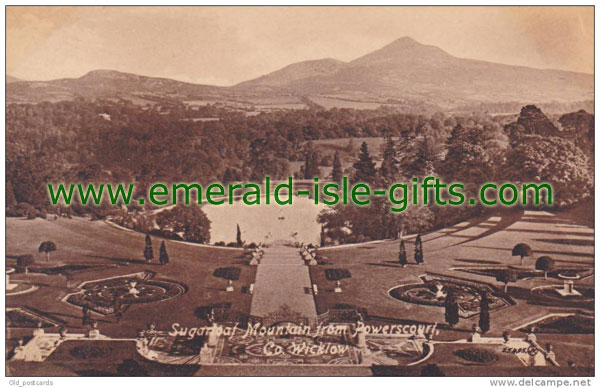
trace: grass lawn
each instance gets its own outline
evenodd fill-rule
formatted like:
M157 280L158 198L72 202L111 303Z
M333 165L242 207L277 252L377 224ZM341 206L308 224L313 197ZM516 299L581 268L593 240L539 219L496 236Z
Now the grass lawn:
M81 218L52 220L7 218L6 223L7 266L16 266L16 255L34 254L38 272L11 274L11 281L34 283L41 288L29 294L7 297L7 307L25 307L68 327L70 332L83 332L81 309L61 301L67 294L77 292L82 282L146 271L155 271L154 280L173 280L187 285L187 293L164 301L134 304L126 310L119 323L115 317L95 314L101 333L116 338L131 338L150 321L155 322L158 330L170 330L174 322L183 327L195 327L205 324L198 314L210 305L231 304L231 309L249 315L252 296L245 291L255 278L256 267L248 266L243 250L215 248L171 241L166 242L170 258L168 266L159 266L156 261L147 264L143 258L145 235L119 229L100 221L91 221ZM559 266L592 268L594 264L594 230L563 216L540 211L512 211L495 213L483 218L464 222L423 236L424 265L410 264L403 269L397 262L398 240L320 250L320 254L327 257L320 265L309 267L312 282L318 285L319 292L315 299L319 315L339 305L351 305L367 310L368 324L438 323L439 332L433 340L453 340L466 338L478 317L463 318L453 329L445 326L443 307L412 304L392 298L387 291L402 284L421 283L420 276L429 273L445 275L488 284L500 291L505 287L492 277L458 270L467 267L503 267L519 264L520 259L511 256L511 248L521 241L533 247L534 256L551 255ZM116 375L128 368L139 367L153 375L265 375L274 374L297 375L343 375L394 374L419 375L422 366L390 368L382 367L329 368L273 366L264 368L219 366L172 369L142 360L135 351L133 342L107 341L100 346L111 350L93 350L91 354L110 353L105 357L80 358L83 349L73 350L87 341L67 341L46 362L34 365L20 362L8 362L7 373L14 375ZM494 364L482 365L470 363L454 355L455 345L437 344L432 358L424 363L436 363L448 375L583 375L593 374L594 357L593 334L538 334L539 344L552 343L561 368L523 368L513 355L502 354ZM552 313L575 313L579 308L539 303L529 289L544 285L562 285L559 279L528 278L509 284L508 295L515 304L491 312L491 331L484 336L500 336L504 330L511 330ZM239 279L234 281L235 292L226 292L227 280L213 276L216 268L239 267ZM326 269L345 269L352 276L341 280L342 293L334 293L335 282L327 279ZM58 247L48 262L37 250L40 242L52 239ZM575 282L575 287L594 288L594 280L593 276ZM10 329L6 345L13 346L22 329ZM406 243L409 261L413 261L413 239ZM522 266L533 269L535 258L526 258ZM156 256L162 239L153 236L154 251ZM66 271L47 270L58 266L72 266ZM524 338L524 333L515 331L512 336ZM568 360L575 362L573 367L566 366Z
M42 286L36 292L7 298L7 307L29 306L62 322L73 332L81 327L81 309L60 301L68 293L77 292L80 282L122 275L148 270L156 272L154 279L171 279L187 284L187 293L165 301L131 305L125 312L121 321L117 323L114 317L94 314L101 332L114 337L135 337L137 329L144 328L147 322L154 321L158 330L169 330L175 322L183 326L197 326L200 322L196 315L198 308L223 303L231 303L231 309L249 314L251 295L242 292L254 281L256 268L244 264L243 250L231 249L220 249L167 241L166 245L170 258L169 265L159 266L156 259L148 265L143 259L144 235L115 228L101 221L89 221L82 218L50 220L37 219L31 220L7 218L7 256L34 254L39 265L46 265L44 256L37 253L40 241L51 240L57 244L57 251L50 255L51 265L91 263L117 266L63 275L48 275L36 273L13 275L10 280L31 282ZM213 277L214 270L220 267L240 267L240 279L234 282L235 292L226 292L227 280ZM156 257L162 239L153 237L153 244ZM15 260L7 259L8 265L14 265Z
M320 250L321 255L326 256L323 265L310 267L311 281L317 284L320 292L316 297L317 309L320 314L342 303L366 309L371 319L444 323L444 309L440 307L420 305L400 301L389 296L388 290L402 284L421 283L419 276L429 272L487 283L501 291L505 285L490 277L453 270L458 267L499 266L518 265L520 260L511 256L511 247L520 242L525 242L532 246L535 256L551 255L559 266L579 266L592 268L594 263L593 245L566 242L574 240L593 241L595 231L565 218L539 211L513 211L494 214L482 219L463 223L424 235L423 242L425 261L424 265L416 265L412 259L414 239L407 241L407 254L410 264L403 269L397 262L399 241L388 241L359 246ZM553 312L566 312L575 310L567 307L539 305L528 290L539 285L562 284L562 280L536 278L509 283L508 294L517 304L491 312L491 334L500 336L502 332ZM464 338L479 316L475 316L460 321L454 330L441 330L440 339ZM351 274L351 278L341 280L342 293L333 293L334 282L327 280L325 272L329 268L347 269ZM524 266L534 268L535 258L525 258ZM593 277L580 281L580 284L593 287Z

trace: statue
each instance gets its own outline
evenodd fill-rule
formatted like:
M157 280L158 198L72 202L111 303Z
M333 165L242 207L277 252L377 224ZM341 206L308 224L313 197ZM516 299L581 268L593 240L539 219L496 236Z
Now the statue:
M136 289L137 282L135 281L129 281L129 287L130 285L129 294L131 295L135 298L137 298L139 293L139 290Z
M444 300L446 297L447 293L443 291L443 285L439 283L436 283L435 285L436 289L435 298L439 300Z
M336 280L335 285L334 292L337 293L341 293L342 291L341 287L341 283L340 280Z
M100 334L98 327L98 323L95 321L94 321L91 326L91 328L88 333L88 338L97 338L101 335Z
M212 350L208 347L208 343L206 341L202 347L201 346L200 353L200 363L204 364L208 364L212 363Z
M472 327L472 331L471 336L469 340L469 342L476 343L481 341L480 329L479 329L478 325L474 324Z
M218 340L218 336L216 332L218 328L217 322L213 322L210 330L208 334L207 343L209 347L213 348L217 346Z

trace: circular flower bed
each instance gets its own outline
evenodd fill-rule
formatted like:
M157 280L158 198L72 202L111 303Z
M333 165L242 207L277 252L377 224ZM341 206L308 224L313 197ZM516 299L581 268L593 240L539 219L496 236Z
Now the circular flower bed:
M122 311L130 304L135 304L155 302L173 298L186 292L186 287L173 281L161 280L152 280L148 278L153 274L145 273L128 276L101 280L88 283L83 286L81 292L71 295L67 298L67 302L81 307L86 307L102 314L107 315L116 313L117 308Z
M509 305L508 302L499 296L492 293L489 288L480 287L460 282L459 280L453 279L452 281L448 280L439 280L427 281L423 284L412 284L395 287L389 291L389 295L396 299L406 302L416 304L443 307L445 302L445 296L448 292L452 292L456 296L459 306L459 313L461 317L469 317L479 313L480 298L483 291L488 293L490 311ZM437 290L441 284L441 288L441 293Z

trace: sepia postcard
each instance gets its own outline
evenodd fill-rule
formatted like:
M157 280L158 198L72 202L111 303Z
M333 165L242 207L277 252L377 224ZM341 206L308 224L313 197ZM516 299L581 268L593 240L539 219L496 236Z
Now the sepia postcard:
M55 377L317 376L485 377L493 385L542 386L567 378L560 386L590 386L595 373L595 205L594 6L6 6L5 11L5 376L12 386L52 385Z

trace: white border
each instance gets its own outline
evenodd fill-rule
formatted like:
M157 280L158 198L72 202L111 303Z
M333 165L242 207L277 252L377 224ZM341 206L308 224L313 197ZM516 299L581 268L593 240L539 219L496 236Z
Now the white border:
M287 385L294 387L307 384L322 386L330 386L341 382L337 379L313 378L309 380L289 378L257 378L250 380L242 380L234 378L225 378L207 377L202 380L180 377L172 381L178 386L196 386L200 384L216 384L221 387L254 385L259 383L261 387L278 387ZM108 384L124 387L138 383L148 387L162 387L167 381L163 378L148 378L141 380L134 378L87 378L83 379L71 378L14 378L2 377L3 386L16 386L15 382L22 384L26 381L47 381L58 387L79 387L83 384L90 388L104 387ZM490 386L490 378L484 377L458 378L446 379L405 377L401 379L393 378L380 378L376 380L354 379L344 379L343 383L353 387L366 384L374 384L396 388L400 385L407 384L411 386L416 384L433 387L448 384L464 387L483 387ZM417 2L379 1L375 3L352 1L329 0L326 5L443 5L447 6L458 5L476 6L481 5L513 5L517 6L524 5L522 1L509 0L500 2L466 1L455 2L445 1L423 1ZM141 3L129 1L107 0L102 2L94 1L79 1L67 0L60 3L62 5L123 5L124 3L134 5L176 5L164 2L152 1ZM177 1L177 5L257 5L257 2L223 0L219 1L192 2L188 1ZM588 0L580 0L573 4L568 2L529 0L526 5L546 5L550 6L569 5L583 5L594 6L597 2ZM556 380L572 382L574 378L516 378L503 379L515 381L515 386L525 386L518 383L528 381L529 383L552 380ZM318 2L307 2L292 0L275 2L271 0L260 3L262 5L324 5ZM2 32L2 40L5 50L5 7L0 10L3 25ZM595 203L595 219L598 220L600 213L600 197L596 194ZM600 150L596 143L595 165L600 167ZM3 1L3 5L23 5L21 1ZM600 361L600 351L596 337L595 359ZM58 3L48 1L37 1L34 5L53 5ZM598 85L598 62L595 64L595 84ZM5 228L1 228L0 237L5 242L6 234ZM5 205L5 191L0 189L0 198ZM2 141L3 146L1 151L5 161L5 140L3 136ZM600 7L594 9L596 21L600 13ZM5 178L5 164L1 163L0 170ZM600 112L598 100L595 100L595 111ZM599 379L594 377L586 379L596 384ZM596 298L596 311L599 311L600 303ZM5 315L2 313L1 322L5 326ZM596 319L596 333L600 328L598 320ZM3 100L6 101L5 91L2 87ZM597 51L599 43L595 38L595 47ZM5 117L6 111L4 103L2 109ZM1 66L5 74L5 61ZM5 124L3 119L3 133L5 133ZM2 206L3 216L6 207ZM5 253L5 244L1 248ZM595 30L595 37L599 36Z

